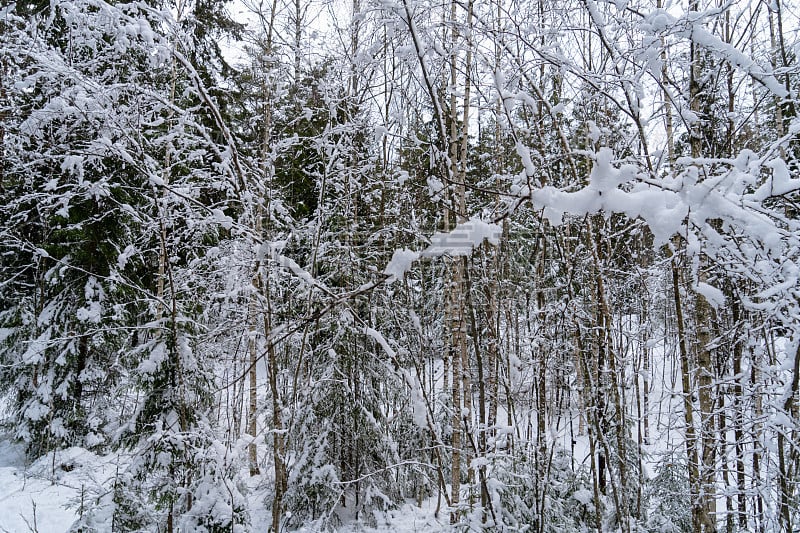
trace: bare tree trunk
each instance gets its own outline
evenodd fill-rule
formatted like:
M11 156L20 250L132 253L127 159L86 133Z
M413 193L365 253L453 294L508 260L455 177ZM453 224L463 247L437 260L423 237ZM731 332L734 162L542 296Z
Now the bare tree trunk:
M699 463L692 396L693 392L691 380L691 364L687 341L685 324L680 285L680 268L677 255L672 256L672 285L680 356L681 378L684 401L685 440L687 452L689 485L690 489L693 531L698 532L702 531L700 492Z
M538 528L540 533L544 531L544 515L547 497L546 496L548 486L547 465L548 460L547 447L547 355L547 346L540 346L536 352L537 359L536 392L535 398L536 412L536 440L534 454L536 477L534 489L534 496L539 508L539 515ZM545 259L547 255L546 240L541 234L538 238L538 261L536 265L537 288L536 293L536 316L542 328L546 319L545 307L546 301L543 286Z
M764 489L761 468L764 449L761 440L763 436L763 427L761 421L763 414L763 392L761 387L759 366L751 349L751 364L750 381L754 398L753 421L751 437L753 441L751 490L754 495L754 516L755 530L761 533L765 531L764 503L762 493Z
M458 300L461 296L462 272L462 263L460 259L456 259L451 265L452 277L449 290L451 295L449 304L450 308L449 319L450 340L448 349L452 368L452 415L451 419L452 427L451 503L452 509L450 520L453 524L458 523L459 515L457 508L460 501L462 428L462 402L461 379L463 355L465 344L462 339L463 318Z
M171 151L167 148L164 160L164 167L161 175L163 187L160 195L154 187L156 206L158 212L159 236L159 261L156 294L157 303L156 322L160 329L156 332L156 336L161 336L164 329L160 323L166 312L172 311L170 326L171 337L168 341L170 357L174 360L174 364L170 371L174 373L176 380L181 378L179 353L176 348L177 338L177 312L172 275L171 264L169 260L167 218L168 220L166 199L171 173ZM167 119L171 126L174 114L172 110L176 95L177 76L176 61L173 53L170 64L170 109ZM173 533L174 504L170 503L166 521L167 533ZM186 424L185 411L181 406L179 414L179 420L181 431L185 430ZM165 297L165 288L168 281L171 299L171 309L167 308ZM183 4L179 2L177 10L177 20L181 20ZM169 468L170 474L174 473L173 464ZM179 385L179 395L183 392Z
M5 191L5 163L6 159L5 150L5 137L8 103L7 99L6 78L6 73L7 67L5 54L0 54L0 195L3 195Z
M703 533L716 531L716 443L717 428L715 423L713 394L714 380L713 366L711 354L709 347L711 343L711 329L712 311L706 299L701 295L696 295L695 306L698 344L697 371L697 383L700 412L701 442L702 446L700 482L701 498L701 525Z
M498 386L497 376L499 356L499 318L497 274L500 270L500 248L492 250L492 270L489 274L490 278L486 286L487 310L486 308L487 332L486 391L486 402L489 406L481 408L486 412L485 423L486 427L482 433L482 448L485 453L487 436L495 436L494 426L497 424Z
M307 5L303 5L302 0L294 0L293 6L294 12L292 13L294 30L292 46L293 46L293 58L294 62L293 69L294 80L296 84L300 81L300 77L302 58L302 41L303 25L307 9Z
M797 438L798 432L796 426L782 428L778 434L779 480L780 495L779 502L779 519L782 531L793 532L792 511L797 468ZM792 374L788 392L783 405L783 410L787 418L796 420L798 413L796 401L800 387L800 342L795 351L792 367ZM789 445L787 450L787 432L789 436Z
M699 452L700 458L699 469L698 492L692 495L698 501L694 507L697 532L710 533L716 531L715 517L716 513L715 462L715 430L712 393L713 379L713 368L710 350L712 310L704 296L695 294L695 316L697 348L697 368L696 372L697 390L700 418ZM701 82L703 71L700 47L692 40L690 48L689 106L696 116L702 117L690 127L690 144L692 157L697 161L702 154L704 132L701 128L703 121L701 100L702 94ZM701 254L698 271L698 282L705 282L707 263L706 256ZM689 7L690 12L699 12L699 0L690 0ZM704 169L698 168L702 175Z
M591 472L593 473L592 477L595 526L598 532L603 531L602 522L602 513L601 496L603 489L599 475L600 469L599 460L601 456L598 452L597 447L596 420L598 416L596 403L591 400L590 396L595 380L592 375L592 371L587 360L588 355L584 344L580 327L576 323L575 328L575 342L577 347L579 366L583 384L581 390L587 418L587 430L589 439Z
M257 374L256 370L257 356L257 339L258 307L257 302L260 290L260 272L256 272L253 281L253 288L254 294L250 296L249 317L250 322L249 333L248 404L247 432L251 440L248 447L249 472L252 477L259 474L256 439L257 433Z
M451 264L451 279L450 348L453 380L452 389L453 408L452 427L453 460L452 471L451 503L454 509L451 515L451 523L455 523L459 520L457 508L460 493L462 432L468 429L464 427L464 421L471 419L471 389L469 377L469 359L466 340L467 326L465 313L466 299L464 292L465 271L467 267L466 258L457 258ZM466 163L470 101L471 31L468 30L466 48L463 117L458 116L456 93L455 89L458 85L458 56L457 51L460 44L459 24L457 20L457 2L453 1L451 5L450 20L452 27L451 39L449 116L450 120L449 150L450 158L449 172L450 180L455 187L454 196L451 200L451 207L456 222L464 222L466 206L465 195ZM470 0L467 9L467 25L471 28L472 20L472 0Z
M612 482L612 489L619 520L623 531L630 532L630 517L628 497L626 493L628 485L627 447L625 435L626 414L620 393L620 373L624 373L624 369L618 368L616 351L613 344L611 311L608 304L602 267L605 256L600 230L595 231L587 218L587 235L591 241L592 258L594 265L596 306L597 311L599 343L598 350L603 355L604 363L607 367L607 371L603 368L598 369L607 374L607 383L601 382L597 384L600 389L610 393L614 408L614 432L617 447L616 452L619 483ZM605 433L606 427L600 430Z
M732 306L733 320L736 334L733 349L733 370L734 376L733 395L735 456L736 458L737 504L738 527L743 531L747 529L748 520L747 511L747 493L744 449L744 417L743 394L744 388L742 383L745 378L742 374L742 348L743 340L739 339L738 333L741 329L741 306L738 297L734 296Z

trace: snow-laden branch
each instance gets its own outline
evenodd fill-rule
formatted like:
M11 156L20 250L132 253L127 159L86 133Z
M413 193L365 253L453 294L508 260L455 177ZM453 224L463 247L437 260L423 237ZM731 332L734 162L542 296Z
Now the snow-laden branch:
M421 258L429 258L445 256L468 256L485 241L495 246L499 245L502 229L500 225L482 220L478 218L473 218L466 222L458 224L452 231L435 233L430 239L430 246L419 252L403 248L395 251L392 258L383 273L388 276L387 283L391 283L396 280L402 280L405 274L412 266L414 262Z

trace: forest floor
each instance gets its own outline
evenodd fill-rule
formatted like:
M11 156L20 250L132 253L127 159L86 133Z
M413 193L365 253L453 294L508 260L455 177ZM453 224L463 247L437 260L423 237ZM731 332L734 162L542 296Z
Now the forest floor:
M49 454L30 464L26 464L23 447L14 443L6 436L0 435L0 533L65 533L80 517L82 510L96 500L98 490L109 490L116 470L125 466L118 455L100 456L81 448L72 448ZM422 507L406 503L398 509L374 516L375 527L364 526L345 514L339 516L344 525L337 530L341 533L361 532L368 533L396 531L409 532L436 532L449 530L446 514L434 517L435 499L423 503ZM266 489L258 489L259 479L254 479L248 495L250 505L251 529L255 531L268 531L270 515L264 504ZM298 529L298 533L312 533L318 530L313 525Z
M57 456L50 454L51 465L47 465L42 459L26 466L23 447L3 438L0 442L0 532L21 533L30 531L47 532L65 532L78 517L81 489L89 481L96 478L99 472L94 469L100 466L97 456L85 450L70 449ZM56 464L51 461L57 459Z

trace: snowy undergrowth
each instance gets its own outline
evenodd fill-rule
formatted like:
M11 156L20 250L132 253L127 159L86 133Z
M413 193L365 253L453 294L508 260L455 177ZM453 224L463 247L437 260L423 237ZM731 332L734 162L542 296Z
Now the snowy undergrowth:
M91 494L95 493L114 476L115 465L111 457L100 457L85 449L71 448L48 454L29 465L25 464L23 447L3 438L0 442L0 531L16 532L37 531L41 533L66 531L87 507Z
M109 504L116 472L125 467L125 458L116 454L100 456L85 449L75 447L50 453L26 466L23 447L4 436L0 441L0 532L14 533L32 531L43 533L60 533L70 531L81 519L84 513L92 511L92 525L102 531L110 528L111 509ZM449 531L446 512L435 517L435 499L423 502L422 508L408 503L395 510L375 513L373 527L363 526L352 517L342 515L343 523L337 530L343 533L360 531L365 533L391 531L424 532ZM248 494L249 514L253 531L267 531L271 519L269 510L264 504L267 493L266 480L256 477L251 479ZM313 522L299 529L299 533L310 533L321 530Z
M79 523L99 531L111 531L112 499L115 478L129 467L132 457L122 454L98 455L86 449L75 447L49 453L27 465L23 446L15 443L6 435L0 435L0 532L67 532ZM649 343L653 358L651 374L651 403L646 410L650 415L651 433L643 448L643 478L652 481L645 488L653 524L679 511L674 504L680 505L681 479L684 466L680 463L682 424L682 400L669 385L670 375L676 380L677 364L674 354L667 354L662 341ZM336 530L343 533L396 531L419 532L453 531L446 508L436 513L436 497L423 501L421 507L407 501L395 509L356 518L349 507L334 508ZM267 531L271 523L270 503L274 482L268 467L260 475L249 477L245 471L240 476L246 480L248 531ZM588 436L579 432L579 411L572 410L565 423L549 432L551 446L565 451L571 449L571 470L576 471L589 463L591 457ZM584 486L574 486L564 482L562 491L556 478L549 488L550 496L575 507L593 508L592 493ZM787 338L777 338L774 343L776 352L775 372L783 371L792 344ZM311 522L298 527L300 533L331 530L321 522ZM724 509L726 499L720 495L717 507ZM498 418L506 419L509 415L501 408ZM637 440L637 428L633 425L631 439ZM517 420L518 425L530 424L532 420ZM435 375L442 369L436 364ZM729 442L727 454L733 453ZM265 448L259 451L266 456Z

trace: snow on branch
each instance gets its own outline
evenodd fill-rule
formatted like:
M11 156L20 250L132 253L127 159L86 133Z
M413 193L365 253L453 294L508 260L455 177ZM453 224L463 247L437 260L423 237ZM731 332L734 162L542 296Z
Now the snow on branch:
M742 71L761 84L779 98L785 98L789 96L788 90L773 76L771 67L759 65L756 61L732 45L726 42L703 27L701 23L704 17L690 12L683 18L675 19L662 9L656 9L645 18L650 31L657 32L670 31L674 36L686 38Z
M458 224L453 231L444 233L440 232L435 234L431 238L431 244L420 254L424 257L439 257L444 255L457 256L468 256L487 239L493 245L499 245L502 228L496 224L486 222L477 218L473 218L466 222Z
M458 224L455 229L449 232L437 232L432 236L430 245L420 253L405 248L396 250L384 271L387 276L387 283L391 283L397 280L402 280L405 274L420 257L463 256L468 256L487 239L493 245L499 245L502 229L500 225L473 218L466 222Z

